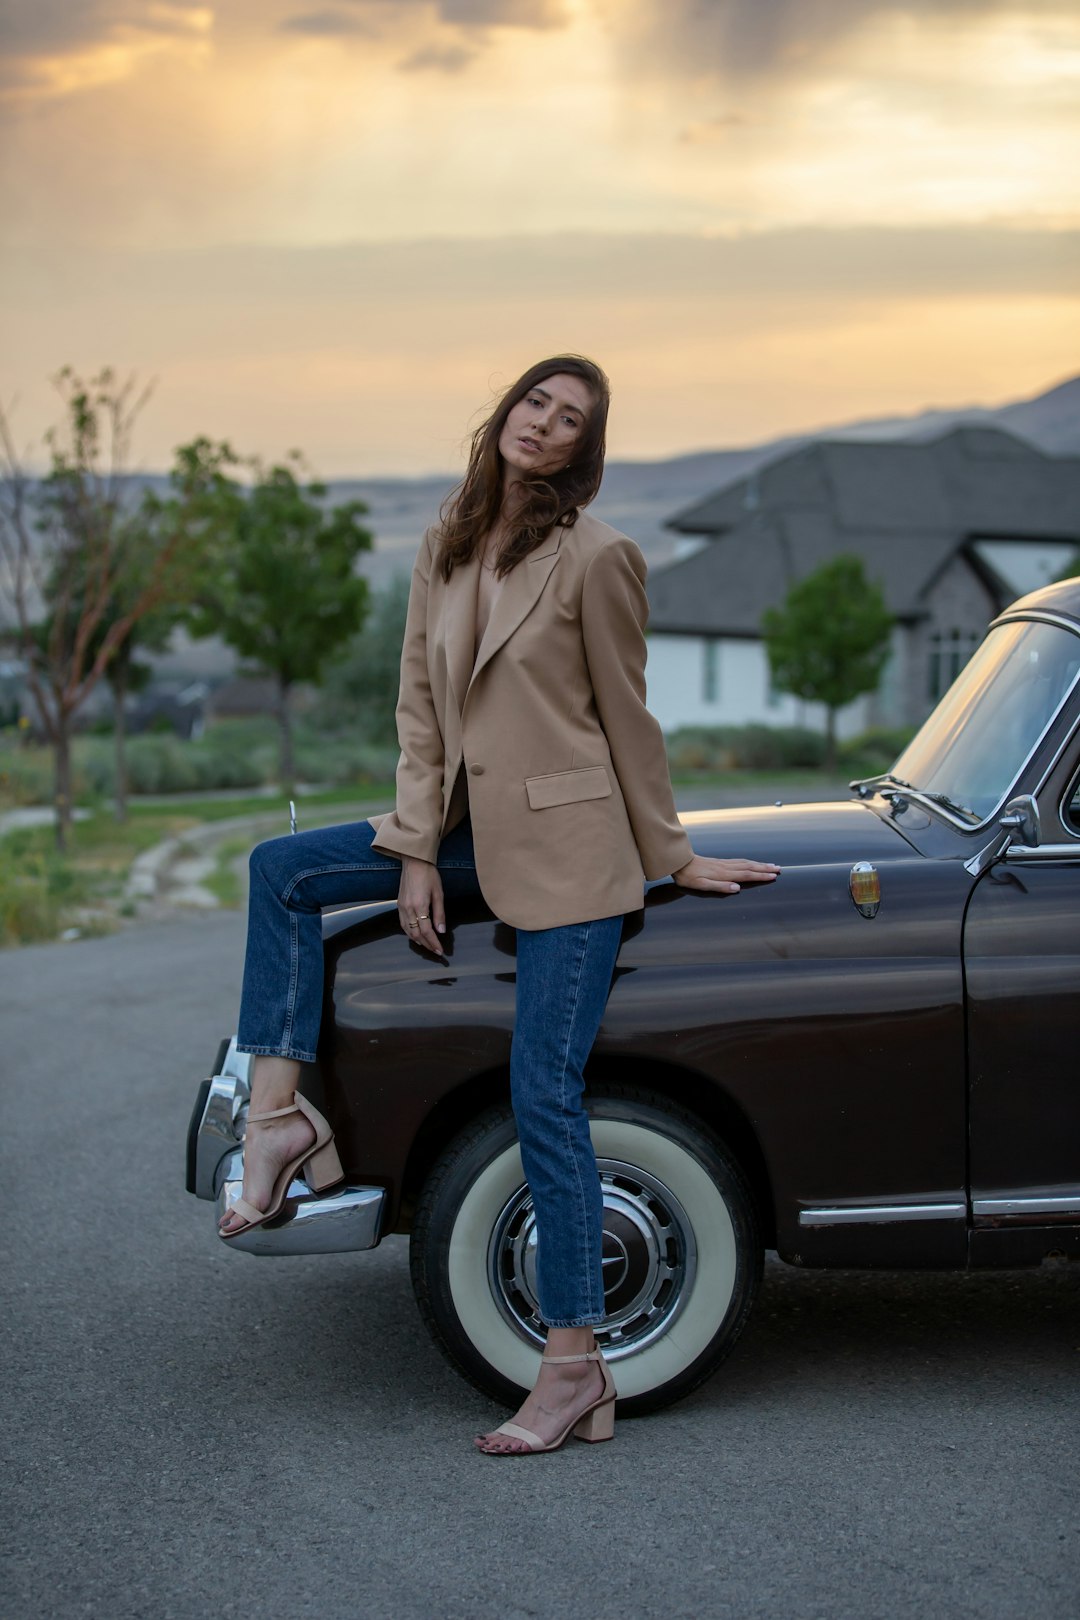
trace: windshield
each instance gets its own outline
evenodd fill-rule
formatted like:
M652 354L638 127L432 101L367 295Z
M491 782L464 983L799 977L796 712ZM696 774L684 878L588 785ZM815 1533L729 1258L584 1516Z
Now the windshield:
M893 768L897 777L924 793L935 795L973 825L987 819L999 807L1080 673L1080 638L1065 629L1038 622L1015 622L993 629Z

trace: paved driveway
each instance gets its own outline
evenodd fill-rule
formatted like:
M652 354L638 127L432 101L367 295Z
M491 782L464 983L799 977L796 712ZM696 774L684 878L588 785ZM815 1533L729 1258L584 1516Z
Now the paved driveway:
M417 1322L401 1239L370 1254L272 1262L227 1252L214 1241L211 1209L182 1192L182 1144L196 1081L234 1017L242 947L242 919L222 913L135 926L110 939L0 955L5 1105L5 1404L4 1612L13 1617L280 1620L522 1620L725 1617L735 1620L1075 1620L1080 1610L1077 1443L1080 1438L1080 1274L1063 1269L977 1275L801 1274L771 1262L757 1311L731 1362L707 1388L668 1413L619 1425L615 1444L519 1461L480 1458L468 1438L499 1415L445 1366Z

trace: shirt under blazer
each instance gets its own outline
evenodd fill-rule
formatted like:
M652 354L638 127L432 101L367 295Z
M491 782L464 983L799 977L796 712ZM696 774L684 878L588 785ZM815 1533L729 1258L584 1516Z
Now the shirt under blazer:
M645 701L646 564L637 543L585 512L572 527L559 526L503 579L478 650L475 641L479 557L455 567L448 582L441 575L435 530L425 533L413 572L402 655L397 721L400 748L394 812L374 818L376 850L435 862L441 838L470 812L479 886L495 916L514 927L538 930L626 913L642 906L644 882L677 871L693 854L675 809L663 736Z

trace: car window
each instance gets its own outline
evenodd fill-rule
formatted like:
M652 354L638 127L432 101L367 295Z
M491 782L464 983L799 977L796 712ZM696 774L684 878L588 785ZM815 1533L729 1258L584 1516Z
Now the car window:
M1003 801L1038 742L1080 676L1080 639L1067 629L1035 620L998 625L990 634L896 764L895 774L916 789L940 796L973 824L989 818Z

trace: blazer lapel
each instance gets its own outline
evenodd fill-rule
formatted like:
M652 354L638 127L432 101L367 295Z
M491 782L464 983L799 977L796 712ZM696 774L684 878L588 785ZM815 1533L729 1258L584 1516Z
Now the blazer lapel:
M480 672L517 629L536 605L558 560L561 533L556 531L541 547L516 566L505 579L492 611L472 672L470 686ZM475 590L474 586L472 629L475 636Z
M480 565L475 555L468 563L455 567L445 587L446 649L448 676L459 714L462 710L474 663L476 619L477 578Z

